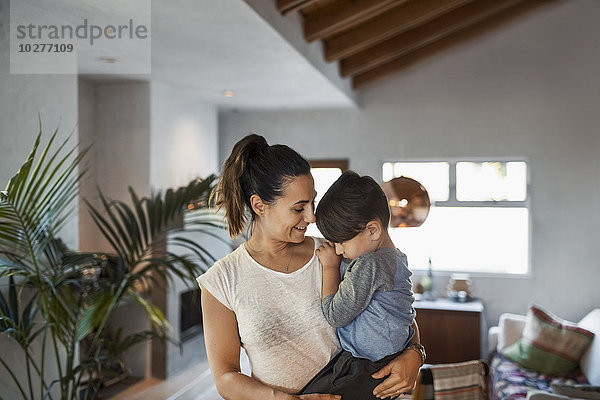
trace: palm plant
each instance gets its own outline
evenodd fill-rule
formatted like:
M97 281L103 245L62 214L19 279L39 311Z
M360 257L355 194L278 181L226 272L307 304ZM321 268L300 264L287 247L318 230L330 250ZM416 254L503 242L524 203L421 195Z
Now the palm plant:
M141 198L130 188L130 203L109 200L99 191L101 206L98 210L87 204L94 221L113 249L112 254L84 254L70 251L57 236L74 211L73 203L78 196L78 183L84 172L79 168L87 150L78 151L77 145L67 149L68 138L54 149L57 135L55 131L37 159L42 133L41 128L34 145L24 164L0 194L0 283L5 282L8 288L7 296L0 294L0 331L15 341L23 352L27 371L26 378L20 380L15 371L17 367L9 365L0 354L0 367L9 373L22 399L51 398L58 391L60 399L79 399L81 383L99 371L108 360L103 348L122 352L133 345L154 336L168 337L169 327L165 316L148 298L147 291L176 277L194 283L194 279L213 260L208 251L192 241L176 234L175 222L180 220L188 203L200 201L206 203L216 177L192 181L188 186ZM113 313L125 299L141 306L151 324L152 329L126 336L119 333L110 345L106 342ZM223 226L219 218L195 218L195 230L214 236L209 227ZM91 291L86 288L85 273L91 268L100 268L99 280ZM55 360L58 377L54 379L45 372L46 356ZM189 250L190 254L183 255L170 251L170 242ZM88 349L78 357L77 346L85 338L90 339ZM85 397L95 397L94 391L84 390ZM105 262L108 258L116 260L121 267Z

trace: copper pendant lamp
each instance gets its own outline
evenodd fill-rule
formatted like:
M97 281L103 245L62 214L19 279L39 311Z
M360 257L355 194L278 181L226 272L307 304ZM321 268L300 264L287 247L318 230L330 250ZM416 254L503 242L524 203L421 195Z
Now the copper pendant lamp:
M428 215L431 203L426 189L417 181L411 178L402 176L383 183L383 189L388 199L391 215L390 227L417 227L422 225L426 219Z

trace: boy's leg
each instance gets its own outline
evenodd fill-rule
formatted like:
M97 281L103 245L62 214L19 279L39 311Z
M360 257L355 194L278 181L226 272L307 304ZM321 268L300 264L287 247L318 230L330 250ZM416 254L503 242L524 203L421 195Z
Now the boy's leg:
M335 379L333 379L330 393L341 395L343 400L378 400L372 393L375 387L381 383L384 379L375 379L370 376L386 364L375 363L365 359L352 357L351 353L346 353L341 356L336 366L338 367L334 372Z
M343 400L364 400L377 399L372 393L375 387L381 383L385 378L375 380L370 376L388 363L393 357L375 362L360 358L356 358L346 351L342 351L322 370L314 377L299 394L317 393L340 394Z
M304 394L319 393L328 394L331 387L331 383L333 379L333 371L336 364L344 352L342 351L333 357L327 365L312 378L298 394Z

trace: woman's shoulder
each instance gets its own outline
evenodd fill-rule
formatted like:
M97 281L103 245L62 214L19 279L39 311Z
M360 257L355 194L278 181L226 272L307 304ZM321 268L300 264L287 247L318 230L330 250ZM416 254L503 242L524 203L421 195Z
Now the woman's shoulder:
M244 259L245 253L246 255L245 245L246 244L242 243L231 252L220 259L214 264L223 264L225 265L233 263L237 263Z
M302 246L304 250L302 250L307 257L314 257L316 260L316 250L326 241L322 238L309 236L307 236Z
M312 239L313 242L311 242L315 249L316 249L320 246L325 242L325 239L320 237L308 236L307 237L308 239Z
M234 288L243 276L240 276L240 272L243 268L240 267L244 249L242 244L240 246L227 255L217 261L205 272L196 279L197 283L204 289L211 293L216 299L228 308L233 310Z
M226 275L230 275L235 272L237 266L243 263L244 257L244 245L242 244L239 246L230 253L218 260L201 276Z

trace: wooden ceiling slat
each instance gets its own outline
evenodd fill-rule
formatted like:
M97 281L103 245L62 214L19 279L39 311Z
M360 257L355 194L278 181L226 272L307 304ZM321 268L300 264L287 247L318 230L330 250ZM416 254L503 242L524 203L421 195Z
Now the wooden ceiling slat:
M435 42L453 33L457 32L494 15L524 0L478 0L444 15L426 24L397 36L340 61L340 74L345 77L364 73L378 66Z
M333 35L342 31L350 28L364 21L388 10L393 7L405 2L409 0L340 0L335 2L325 9L319 12L315 12L305 15L304 24L304 33L305 39L309 42Z
M298 11L302 10L315 4L321 0L277 0L277 7L280 13L285 15L291 12Z
M303 18L307 15L309 15L322 12L328 9L336 4L339 0L321 0L307 7L304 7L300 13Z
M442 2L438 0L418 0L396 7L356 27L325 40L325 59L330 62L349 56L396 35L414 28L474 0L449 0Z
M353 77L353 85L354 89L359 89L371 84L387 76L394 74L427 58L440 53L460 43L470 40L475 37L497 28L511 19L542 5L547 4L547 2L534 0L528 0L522 2L517 5L486 19L484 23L473 25L454 34L446 37L428 46L426 46L408 55L393 60L368 71L357 75Z

